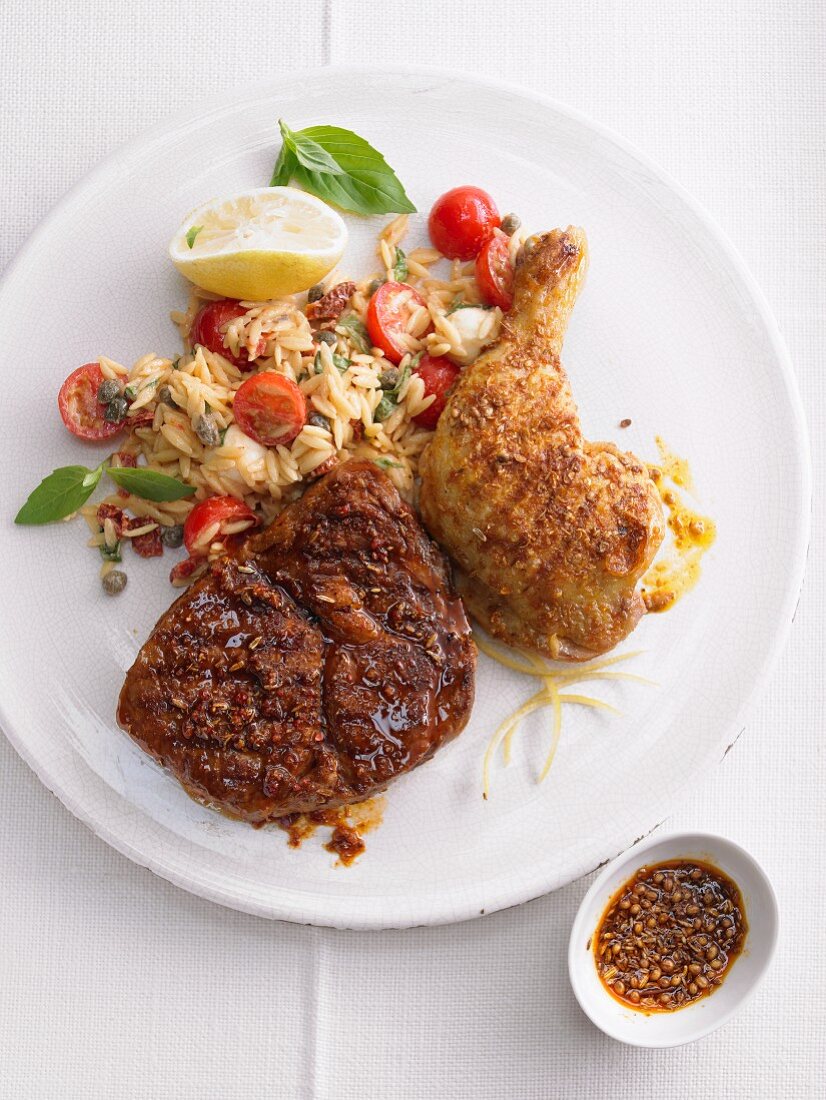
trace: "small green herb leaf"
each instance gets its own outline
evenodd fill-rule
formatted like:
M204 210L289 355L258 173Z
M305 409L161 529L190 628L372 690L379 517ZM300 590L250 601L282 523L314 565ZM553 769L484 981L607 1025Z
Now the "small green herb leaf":
M113 547L109 547L104 543L100 545L99 550L104 561L122 562L121 549L121 542L119 539Z
M353 313L349 313L339 319L337 327L341 327L345 329L351 344L359 351L363 353L369 352L372 345L366 328L363 323L357 315Z
M410 361L408 361L399 373L398 381L391 392L394 399L396 402L403 387L409 378L412 370L412 365Z
M194 247L195 241L199 233L203 230L204 226L193 226L187 231L186 238L187 243L190 250Z
M31 494L15 518L15 523L23 525L40 525L59 520L74 513L85 503L99 482L103 468L102 464L94 470L78 465L59 468L46 477Z
M343 373L351 366L351 360L336 353L333 353L333 363L340 372Z
M447 311L447 316L459 310L473 308L487 310L491 309L494 307L481 303L470 303L462 301L458 295L453 301Z
M393 269L394 279L399 282L403 282L408 278L409 270L406 255L400 247L396 247L395 254L395 261Z
M374 462L383 469L394 468L403 468L403 464L391 460L386 458L378 458Z
M382 397L373 414L375 422L381 422L388 418L395 408L397 403L396 398L392 393L385 393Z
M175 478L144 468L116 467L107 467L107 474L119 486L139 498L156 502L164 502L178 500L192 495L196 491L194 486L186 485Z

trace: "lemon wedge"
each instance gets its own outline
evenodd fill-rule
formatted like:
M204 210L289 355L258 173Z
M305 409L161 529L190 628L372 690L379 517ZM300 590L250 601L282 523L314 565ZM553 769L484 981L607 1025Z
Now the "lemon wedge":
M169 255L180 272L198 287L227 297L248 300L265 300L303 291L320 281L341 259L347 240L347 229L341 217L323 201L296 188L283 186L258 188L208 202L194 210L183 223L170 244Z

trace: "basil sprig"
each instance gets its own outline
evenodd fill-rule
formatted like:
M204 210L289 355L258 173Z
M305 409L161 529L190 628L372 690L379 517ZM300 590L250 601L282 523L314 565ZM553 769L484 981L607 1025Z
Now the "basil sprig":
M192 495L195 488L158 472L140 468L107 466L105 461L92 470L80 465L58 468L45 478L33 491L15 518L15 523L21 525L42 525L62 519L76 512L89 498L99 483L104 471L118 485L141 499L157 502L173 501Z
M307 191L345 210L361 214L376 214L416 212L395 174L382 155L365 140L349 130L331 126L316 126L297 131L292 131L283 120L279 120L283 143L269 186L282 186L294 179Z

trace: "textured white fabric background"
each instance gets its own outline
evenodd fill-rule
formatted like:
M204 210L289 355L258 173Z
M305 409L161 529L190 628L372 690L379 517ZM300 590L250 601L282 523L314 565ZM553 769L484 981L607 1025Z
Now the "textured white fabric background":
M689 1096L799 1098L823 1094L826 973L823 937L826 761L822 716L826 549L819 486L825 467L826 242L823 235L826 141L823 72L826 20L821 0L680 0L576 0L457 3L447 0L376 4L373 0L212 0L186 6L165 0L30 0L0 9L3 265L60 194L116 144L204 94L311 65L394 58L509 78L581 108L638 144L700 198L740 248L770 298L793 355L810 422L815 464L815 524L807 581L788 650L738 744L711 778L674 814L671 825L725 831L763 861L779 890L785 927L774 975L746 1011L722 1031L689 1048L662 1052L626 1049L597 1033L577 1010L565 973L566 936L585 882L515 910L461 926L399 933L355 934L273 924L226 911L177 890L108 849L68 814L0 740L0 1097L270 1097L274 1100L572 1098Z

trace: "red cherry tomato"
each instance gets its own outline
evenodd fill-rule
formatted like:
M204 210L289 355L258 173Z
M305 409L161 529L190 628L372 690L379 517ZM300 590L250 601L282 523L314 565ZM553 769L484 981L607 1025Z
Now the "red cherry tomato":
M482 296L488 304L500 307L504 311L510 310L513 300L513 265L510 258L508 238L502 234L496 234L487 243L477 257L475 274Z
M207 554L209 543L220 537L223 528L226 524L246 520L257 523L256 516L244 502L232 496L210 497L195 506L184 523L184 543L190 555ZM204 534L217 523L219 527L208 543L204 543Z
M368 305L366 325L372 344L383 351L389 361L398 364L408 351L400 337L404 334L408 320L415 309L425 305L424 299L411 287L406 284L392 281L381 285L372 296Z
M419 426L428 429L434 429L445 407L449 392L461 372L459 366L445 358L425 355L420 362L416 372L424 383L425 396L435 395L435 399L428 408L413 418Z
M432 243L444 255L452 259L469 260L474 258L499 225L501 220L496 206L491 196L481 189L469 185L451 189L435 201L429 216L429 231Z
M246 309L238 301L231 299L221 299L204 305L194 319L190 333L190 340L193 345L200 344L214 353L219 354L240 368L248 370L253 367L246 349L240 349L237 355L233 354L225 343L224 335L228 324L246 313ZM256 349L256 356L262 356L266 347L266 341L261 339Z
M65 425L76 436L87 441L97 441L107 439L121 431L125 425L125 421L113 422L105 421L104 416L106 406L97 401L97 391L104 378L99 366L95 363L89 363L78 368L69 375L59 391L58 400L59 411Z
M242 431L252 439L264 446L273 446L290 443L301 431L308 419L305 398L296 383L272 371L264 371L245 381L236 392L233 405L235 418Z

